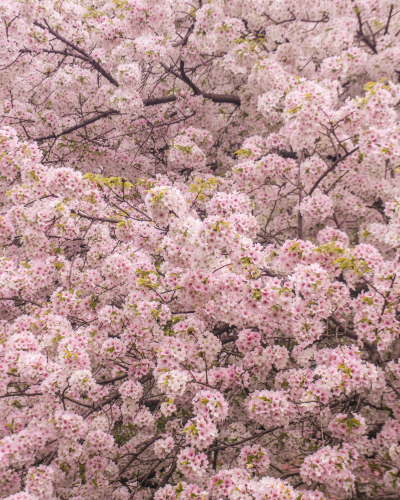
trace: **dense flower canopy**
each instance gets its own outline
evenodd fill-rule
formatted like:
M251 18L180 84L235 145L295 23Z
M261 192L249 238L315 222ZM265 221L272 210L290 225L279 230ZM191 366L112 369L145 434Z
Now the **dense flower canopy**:
M0 497L16 500L297 500L398 498L400 477L400 0L387 0L56 0L0 0L0 448Z

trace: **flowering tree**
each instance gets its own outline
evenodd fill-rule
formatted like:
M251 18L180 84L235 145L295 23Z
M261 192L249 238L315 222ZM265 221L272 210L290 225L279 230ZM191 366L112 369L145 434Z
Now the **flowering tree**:
M176 0L1 0L0 237L0 497L16 500L272 500L370 499L397 498L400 484L400 178L400 2L396 0L218 0L185 2Z

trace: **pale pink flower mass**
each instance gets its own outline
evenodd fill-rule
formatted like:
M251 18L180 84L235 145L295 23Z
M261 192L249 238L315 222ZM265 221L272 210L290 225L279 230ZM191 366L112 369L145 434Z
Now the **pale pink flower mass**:
M368 500L396 498L400 483L400 0L191 0L0 0L0 498L10 500Z

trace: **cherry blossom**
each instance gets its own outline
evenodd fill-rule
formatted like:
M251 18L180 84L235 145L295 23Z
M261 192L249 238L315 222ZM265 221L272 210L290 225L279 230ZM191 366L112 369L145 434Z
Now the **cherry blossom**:
M0 61L0 407L0 497L9 500L267 500L389 499L398 495L400 471L400 119L400 2L396 0L303 0L218 0L186 2L150 0L64 0L1 0Z

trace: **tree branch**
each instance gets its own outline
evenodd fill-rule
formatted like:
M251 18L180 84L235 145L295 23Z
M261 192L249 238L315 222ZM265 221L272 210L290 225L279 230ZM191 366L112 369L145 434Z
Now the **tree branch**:
M30 397L36 396L40 396L44 394L40 392L36 392L38 393L8 393L0 396L0 400L1 399L9 397L25 397L32 396Z
M168 471L161 482L159 486L159 489L164 487L167 483L171 477L175 470L177 465L177 459L175 458L172 463L169 470Z
M360 148L356 147L341 158L338 158L331 167L326 170L317 180L313 186L308 194L309 194L310 197L314 191L318 186L323 179L332 171L333 171L340 162L344 160Z
M394 387L392 383L386 380L387 385L394 391L399 398L400 398L400 393L398 389Z
M18 307L27 303L37 306L36 307L42 308L42 306L30 300L26 299L17 296L15 297L8 298L2 297L0 297L0 301L10 301L21 302L15 305Z
M180 69L181 75L180 79L186 83L193 91L196 96L202 95L202 93L198 87L189 79L185 72L184 66L184 62L182 59L180 62Z
M152 444L162 436L157 435L155 436L144 443L137 453L134 454L128 462L122 469L119 473L119 477L124 474L138 456L142 453Z
M113 223L117 224L119 221L120 220L109 219L107 218L95 217L87 215L84 214L79 211L71 210L71 214L72 213L81 217L84 218L94 221L98 221L103 222Z
M201 92L200 96L201 95L206 99L208 99L215 103L219 103L221 104L225 103L229 104L233 104L237 106L241 106L241 100L239 96L232 95L228 94L218 94ZM169 97L154 98L150 98L143 101L146 107L155 105L168 103L177 101L177 96L167 96Z
M45 53L52 54L56 54L78 58L82 60L87 62L91 62L91 59L81 54L74 53L66 49L64 51L60 50L51 50L45 49L38 51L31 50L27 49L20 49L20 51L19 52L23 54L26 53L32 54L33 53L38 54Z
M112 383L117 381L126 379L128 375L126 374L119 376L110 379L104 380L100 380L95 382L100 385L105 385L109 383Z
M120 85L100 64L100 63L95 60L87 53L82 49L73 43L64 38L63 36L49 26L45 19L46 26L42 25L37 21L34 22L34 25L48 31L55 37L82 55L87 58L87 62L88 62L103 76L111 83L117 87Z
M165 104L167 103L174 102L178 99L177 98L176 96L165 96L167 97L154 98L150 98L143 101L145 107L161 104Z
M112 394L111 396L104 400L99 402L95 405L83 415L84 420L85 419L95 412L107 405L112 403L116 400L120 398L120 396L119 392Z
M390 7L390 9L387 22L385 29L384 35L387 35L388 33L390 23L392 15L393 9L393 3Z
M43 136L33 139L38 142L42 142L46 140L52 139L56 139L63 135L68 134L95 122L101 119L114 114L119 114L119 111L115 110L111 110L104 112L97 115L76 125L63 130L63 131L58 134L52 134L47 136Z
M87 120L76 125L63 130L63 131L58 134L53 134L31 139L37 142L42 142L46 140L55 139L80 129L97 121L108 116L121 113L116 110L109 110L109 111L101 113ZM240 106L241 102L240 97L227 94L212 94L202 93L203 97L217 103L228 103ZM168 97L154 98L147 99L143 101L145 107L174 102L177 100L177 96L166 96ZM171 124L166 123L166 126Z
M362 39L367 46L372 50L374 54L377 54L376 45L368 39L368 37L364 34L362 26L364 26L363 25L360 14L358 11L357 15L359 26L359 30L358 34L360 38L361 39Z
M193 91L194 95L203 97L212 101L216 103L230 103L239 106L241 105L241 100L239 96L235 96L227 94L217 94L204 92L192 82L186 74L184 65L184 61L180 61L180 74L162 63L161 65L169 72L167 73L172 73L176 77L181 80L189 86ZM172 97L171 100L172 103Z
M224 103L233 104L237 106L241 106L241 100L239 96L237 96L226 94L203 93L202 93L203 97L212 101L212 102L219 103Z

